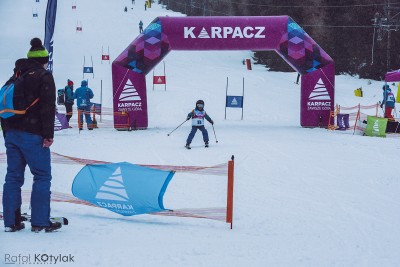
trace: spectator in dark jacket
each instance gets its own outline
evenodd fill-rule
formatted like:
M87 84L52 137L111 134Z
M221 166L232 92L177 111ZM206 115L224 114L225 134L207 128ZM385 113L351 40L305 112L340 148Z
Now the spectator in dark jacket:
M140 19L139 26L139 32L142 33L143 31L143 23Z
M67 85L65 88L65 98L66 116L68 124L73 114L73 110L72 107L74 104L73 92L73 88L74 84L73 81L68 79L67 84ZM72 128L70 125L69 128Z
M14 118L2 119L1 123L4 134L7 158L7 172L3 189L3 203L5 232L13 232L22 230L25 226L21 219L21 188L24 183L25 166L28 165L33 176L33 182L31 200L32 217L31 219L32 231L37 232L44 230L48 232L61 228L61 224L50 222L50 189L52 177L51 172L50 147L53 143L54 131L56 89L52 74L46 71L49 58L48 51L44 48L40 39L35 38L30 41L31 47L26 58L17 60L15 64L14 76L26 74L24 79L25 93L25 99L29 104L39 97L38 102L29 108L23 118Z

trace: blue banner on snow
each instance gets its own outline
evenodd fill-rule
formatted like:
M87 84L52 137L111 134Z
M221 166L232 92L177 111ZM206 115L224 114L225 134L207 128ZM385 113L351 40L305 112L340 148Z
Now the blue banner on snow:
M72 187L72 192L75 197L89 202L97 206L102 207L119 214L127 216L156 212L164 210L163 197L167 187L174 174L174 171L164 171L140 166L126 162L116 163L89 165L85 166L75 177Z
M243 108L243 96L226 96L226 107L235 108Z
M93 73L93 67L84 67L83 72L84 73Z

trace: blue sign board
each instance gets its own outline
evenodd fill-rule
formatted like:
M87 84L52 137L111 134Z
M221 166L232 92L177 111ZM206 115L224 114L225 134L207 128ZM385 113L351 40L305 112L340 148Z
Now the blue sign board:
M235 108L243 108L243 96L226 96L226 107Z

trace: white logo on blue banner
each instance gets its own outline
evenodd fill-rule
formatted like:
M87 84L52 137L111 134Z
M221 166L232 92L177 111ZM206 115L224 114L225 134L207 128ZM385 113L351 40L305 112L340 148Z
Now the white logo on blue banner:
M93 73L93 67L84 67L84 68L83 72L86 73Z
M226 103L226 107L235 108L243 108L243 96L227 96Z
M129 216L160 211L165 210L163 204L163 196L168 185L174 174L173 172L159 170L140 166L124 162L121 163L99 164L85 166L76 176L73 183L72 190L73 195L80 199L87 201L97 206L105 208L111 211L125 216Z
M129 198L126 192L121 173L121 170L119 166L117 169L109 178L103 185L99 190L96 196L97 199L108 200L117 200L125 202L129 201Z

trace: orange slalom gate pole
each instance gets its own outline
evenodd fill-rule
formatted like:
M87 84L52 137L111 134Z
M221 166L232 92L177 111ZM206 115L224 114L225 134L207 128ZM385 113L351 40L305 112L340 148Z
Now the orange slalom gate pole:
M357 111L356 119L353 131L353 136L355 133L355 132L357 125L358 119L360 119L360 114L361 116L360 112L361 114L360 109L360 105L359 103L358 113Z
M78 129L82 128L83 126L80 124L82 123L80 118L81 116L80 117L81 111L82 110L78 109ZM80 133L80 130L79 131Z
M227 208L226 219L226 223L230 223L231 227L230 225L231 230L233 227L233 198L234 178L234 156L232 155L231 159L228 163L228 176L227 195Z

